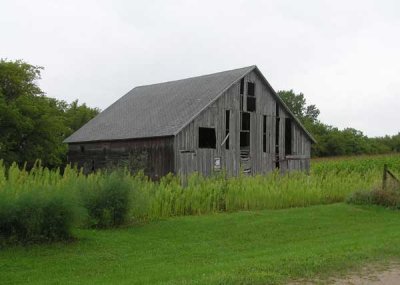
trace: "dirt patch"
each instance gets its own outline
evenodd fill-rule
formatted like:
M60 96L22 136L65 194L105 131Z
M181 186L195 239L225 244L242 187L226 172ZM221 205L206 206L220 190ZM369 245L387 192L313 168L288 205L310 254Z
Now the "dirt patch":
M358 271L354 272L342 277L333 277L325 279L305 280L298 280L294 282L288 283L291 285L296 285L305 284L309 285L322 284L345 285L376 285L380 284L389 285L396 285L400 284L400 263L392 263L387 265L376 265L376 264L367 266Z
M391 285L395 285L400 284L400 264L391 265L385 270L381 271L377 271L371 270L371 268L367 269L363 269L362 271L355 274L352 274L344 278L333 280L331 284L342 285L376 285L380 284Z

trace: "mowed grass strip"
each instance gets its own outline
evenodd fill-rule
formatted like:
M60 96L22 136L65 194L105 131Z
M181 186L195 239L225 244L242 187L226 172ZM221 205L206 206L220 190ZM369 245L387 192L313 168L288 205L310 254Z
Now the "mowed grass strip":
M194 217L179 217L140 226L110 230L80 230L76 233L80 240L73 243L6 248L0 251L0 284L279 284L289 280L300 278L312 278L345 271L369 262L386 260L400 256L400 233L399 212L377 207L358 207L342 204L329 205L304 208L233 213Z

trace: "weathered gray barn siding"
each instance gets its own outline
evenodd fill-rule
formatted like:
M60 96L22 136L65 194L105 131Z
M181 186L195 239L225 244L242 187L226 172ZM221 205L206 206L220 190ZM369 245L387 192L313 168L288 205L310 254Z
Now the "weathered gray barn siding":
M283 173L289 170L308 170L310 165L310 154L311 142L316 142L279 98L256 66L242 68L179 80L136 87L126 94L65 140L69 145L68 161L84 167L87 172L101 168L107 168L115 166L126 166L133 170L144 169L147 175L156 179L170 172L184 175L195 172L210 176L214 171L224 170L230 175L237 175L241 172L248 174L262 174L272 171L278 167ZM255 83L254 96L256 103L256 110L248 113L250 124L250 147L240 147L242 113L247 111L247 82ZM214 128L216 136L216 148L199 148L199 127ZM229 126L229 150L223 143L226 136L226 110L230 111ZM213 133L204 129L205 133L203 142L205 146L214 143ZM285 128L288 123L284 118L291 118L291 135L286 135ZM285 136L291 139L291 152L286 153ZM264 127L264 117L266 134L266 151L263 147ZM242 105L240 81L244 78ZM220 159L220 167L216 167L215 159ZM279 129L279 138L275 137Z
M86 142L69 144L68 161L73 164L77 164L79 167L83 167L85 172L89 172L96 169L117 167L128 167L131 171L144 170L145 174L153 179L157 179L171 172L174 173L174 154L173 145L174 141L173 137L159 137L157 138L150 138L114 141L94 142Z
M176 172L184 175L195 171L207 175L211 175L213 171L214 161L214 157L221 157L221 163L223 168L229 173L238 175L240 166L236 158L239 153L239 145L234 141L239 141L239 110L240 100L239 96L235 96L236 93L239 94L238 83L230 88L215 102L191 122L180 132L175 136L175 160ZM217 138L216 149L200 149L198 146L198 127L212 127L216 129L216 136ZM231 110L230 121L231 126L230 149L226 151L225 146L220 146L225 136L225 110Z
M214 158L221 157L221 167L230 175L238 175L241 170L240 145L240 80L227 90L214 102L178 133L175 138L175 172L184 175L196 171L205 175L212 175L214 167ZM275 169L275 160L276 106L277 102L270 89L255 70L245 76L244 94L247 94L247 82L255 82L256 112L250 112L251 127L250 134L250 165L252 174L266 173ZM279 112L280 121L279 154L280 169L284 172L288 170L308 170L311 144L310 140L294 120L292 122L292 155L286 156L285 152L285 117L291 117L280 105ZM199 149L198 144L198 127L211 127L216 129L216 149ZM225 137L225 110L230 110L230 150L225 149L225 145L220 146ZM263 116L266 116L266 131L267 137L266 152L263 152ZM246 109L246 100L244 100L244 109Z
M279 155L280 161L280 167L283 173L289 170L309 171L310 166L311 148L311 143L309 139L304 132L294 120L292 120L292 154L288 155L285 152L285 118L291 118L287 111L282 108L279 109L280 115L280 134L279 147L280 151Z

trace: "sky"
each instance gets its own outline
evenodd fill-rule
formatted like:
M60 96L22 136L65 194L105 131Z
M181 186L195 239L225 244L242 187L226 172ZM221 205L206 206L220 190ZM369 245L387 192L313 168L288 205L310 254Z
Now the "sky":
M314 104L321 110L320 121L339 128L354 127L369 136L395 135L400 131L400 0L340 0L330 1L324 0L280 1L242 0L149 0L145 1L43 0L28 1L12 0L0 0L0 57L12 60L21 59L31 64L45 67L39 85L48 96L70 102L76 99L92 107L105 108L136 86L173 80L252 65L256 64L276 91L293 89L296 93L303 92L308 104Z

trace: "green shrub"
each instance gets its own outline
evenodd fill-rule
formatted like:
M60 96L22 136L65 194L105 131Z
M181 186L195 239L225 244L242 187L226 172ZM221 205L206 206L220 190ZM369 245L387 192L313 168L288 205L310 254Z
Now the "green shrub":
M349 196L346 200L346 202L350 204L361 205L369 205L373 204L373 201L372 196L370 191L363 190L359 190L349 195Z
M101 227L99 228L111 227L121 225L127 220L131 203L130 190L130 185L126 179L126 175L116 172L114 172L108 175L103 175L99 180L97 185L91 189L86 189L80 192L83 198L83 206L87 209L89 217L88 225L92 227Z
M400 193L399 189L393 188L387 189L385 190L378 188L371 191L359 191L352 193L346 201L347 203L361 205L377 205L386 207L391 208L400 209Z
M386 207L395 208L399 208L400 206L400 191L396 189L389 189L387 190L377 189L372 191L371 192L372 200L373 204L374 204Z
M16 194L11 191L4 191L0 192L0 237L2 244L9 243L25 243L48 242L62 240L67 240L72 238L72 228L77 225L81 211L70 195L50 189L48 191L40 189L33 189L30 191Z

